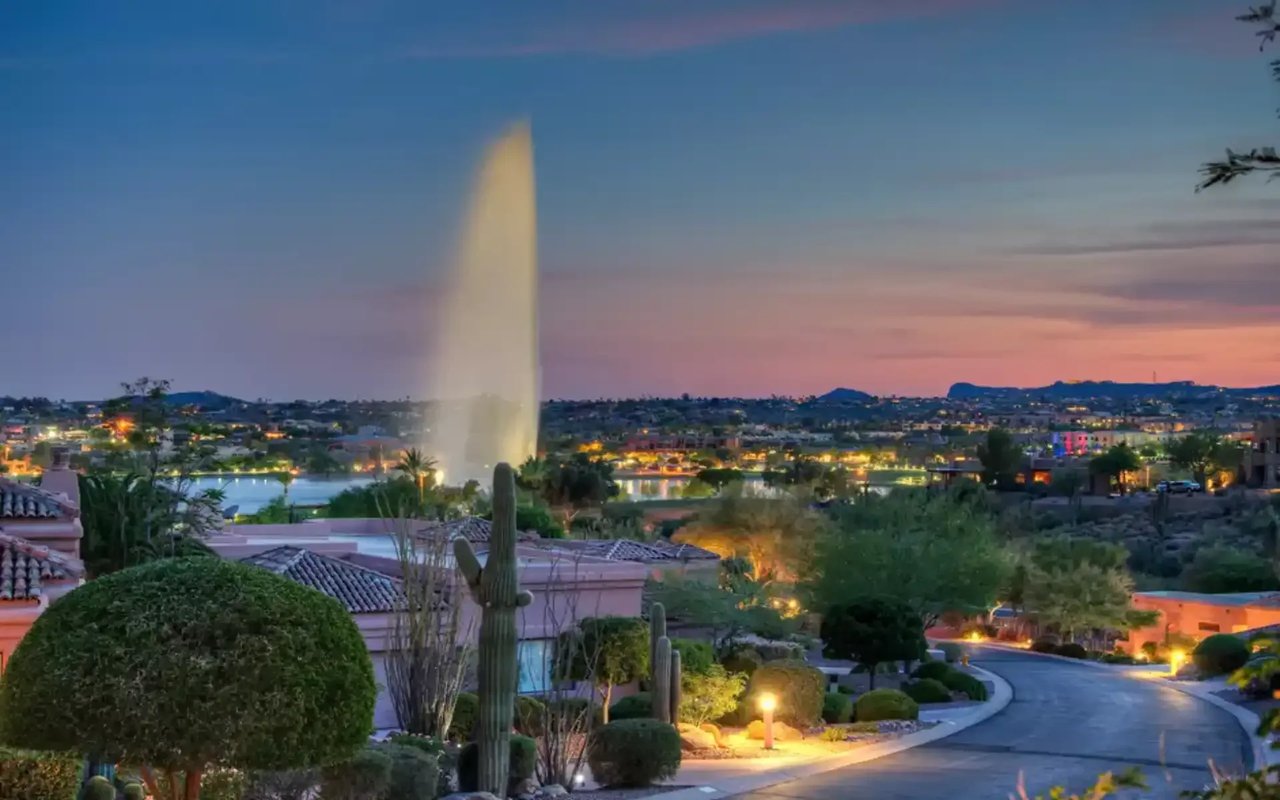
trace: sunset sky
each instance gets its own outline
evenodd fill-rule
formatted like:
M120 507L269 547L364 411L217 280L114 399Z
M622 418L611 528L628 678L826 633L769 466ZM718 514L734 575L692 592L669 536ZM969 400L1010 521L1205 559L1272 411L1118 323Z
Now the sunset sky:
M1179 380L1245 385L1280 383L1280 181L1193 193L1198 165L1225 149L1280 144L1279 93L1249 28L1231 19L1249 0L868 0L227 0L215 3L12 0L0 6L0 334L8 348L0 393L95 399L143 373L250 398L425 397L430 324L476 162L486 142L514 119L531 119L538 182L544 396L818 394L840 384L882 394L942 394L952 381L1033 386L1058 379Z

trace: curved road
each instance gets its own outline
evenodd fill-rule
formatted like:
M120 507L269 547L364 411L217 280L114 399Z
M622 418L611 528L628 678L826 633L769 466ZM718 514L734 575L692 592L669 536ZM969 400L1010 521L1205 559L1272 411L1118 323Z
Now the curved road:
M737 796L745 800L1006 800L1016 789L1019 773L1023 772L1029 797L1060 783L1078 791L1092 784L1099 773L1138 765L1144 772L1152 790L1137 795L1146 798L1176 798L1181 789L1202 787L1210 780L1208 760L1224 768L1238 769L1249 764L1250 746L1235 718L1215 706L1152 681L1142 680L1088 666L986 647L979 652L974 662L1006 679L1013 688L1013 699L1007 708L985 721L944 739L874 761L784 783Z

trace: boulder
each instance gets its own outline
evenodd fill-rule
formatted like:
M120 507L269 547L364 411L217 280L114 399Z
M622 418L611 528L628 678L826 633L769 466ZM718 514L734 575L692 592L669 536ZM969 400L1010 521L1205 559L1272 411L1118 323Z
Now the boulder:
M514 797L523 798L531 798L536 795L540 787L540 785L536 779L528 778L519 782L511 789L511 793Z
M681 738L681 747L685 752L702 750L715 749L719 746L716 736L712 733L688 724L679 724L677 728Z
M727 746L724 736L719 727L712 723L704 723L698 726L699 729L713 735L718 746L722 747Z
M537 797L547 799L560 797L569 793L561 784L550 784L541 787L537 793Z
M775 741L798 741L804 738L804 733L783 722L775 721L773 725L773 737ZM765 724L760 720L754 720L747 726L747 739L764 740Z

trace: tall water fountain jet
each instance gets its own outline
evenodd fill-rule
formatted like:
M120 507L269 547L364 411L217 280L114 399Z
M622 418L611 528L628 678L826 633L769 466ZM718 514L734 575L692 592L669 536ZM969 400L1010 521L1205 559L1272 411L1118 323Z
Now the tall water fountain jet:
M495 464L504 461L517 466L536 452L539 399L535 183L533 170L531 133L527 123L518 123L488 147L472 190L472 197L455 262L448 297L439 320L432 389L438 401L426 444L427 454L437 459L447 482L457 486L472 478L487 486Z

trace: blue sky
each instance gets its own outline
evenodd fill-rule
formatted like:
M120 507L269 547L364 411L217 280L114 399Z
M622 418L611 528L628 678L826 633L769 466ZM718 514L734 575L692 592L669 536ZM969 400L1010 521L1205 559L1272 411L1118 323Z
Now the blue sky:
M7 376L0 392L96 397L136 374L167 375L178 385L252 396L424 396L432 312L475 164L485 142L515 118L532 120L538 180L545 394L555 396L806 393L846 384L882 393L939 394L953 381L1035 384L1059 378L1186 379L1244 384L1276 381L1280 306L1276 183L1193 194L1197 164L1229 147L1275 144L1277 89L1233 0L918 0L546 0L518 2L337 2L107 3L16 0L0 8L0 262L9 296L0 334L27 344L31 365Z

